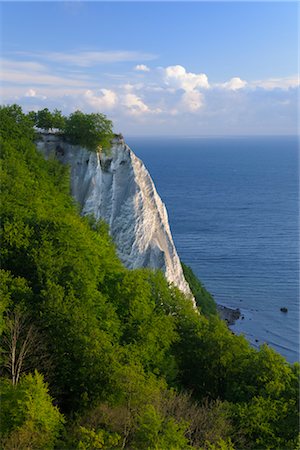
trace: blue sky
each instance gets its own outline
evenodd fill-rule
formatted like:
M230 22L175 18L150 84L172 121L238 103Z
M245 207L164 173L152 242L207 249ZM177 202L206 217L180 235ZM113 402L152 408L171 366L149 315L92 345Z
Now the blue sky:
M18 102L25 110L57 107L67 114L79 108L85 112L98 111L103 112L114 121L116 130L128 135L157 134L199 135L244 134L297 134L297 95L299 83L297 61L298 4L293 2L85 2L1 2L2 43L1 54L1 91L2 103Z

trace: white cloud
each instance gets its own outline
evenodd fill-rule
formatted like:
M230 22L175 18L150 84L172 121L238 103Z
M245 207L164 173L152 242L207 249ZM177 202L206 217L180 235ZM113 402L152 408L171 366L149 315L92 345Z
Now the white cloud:
M52 61L66 64L70 64L82 67L88 67L100 64L107 63L126 62L142 60L152 60L157 58L157 55L135 51L85 51L77 52L46 52L36 53L22 52L21 54L25 56L37 58L44 60Z
M251 83L251 87L257 88L262 88L266 90L281 89L286 90L290 88L294 88L299 86L300 85L300 81L298 76L290 76L292 77L272 78L271 78L264 80L255 81Z
M191 112L195 112L199 110L203 105L203 95L199 92L195 90L192 91L184 93L181 100L181 104L185 112L186 111Z
M131 114L135 115L139 115L141 114L150 112L150 110L148 106L143 102L141 98L134 94L130 93L124 95L123 100L123 105L127 108L128 108Z
M246 85L247 87L247 82L238 77L233 77L228 81L220 85L225 89L231 90L235 91L244 88Z
M0 63L1 67L1 70L23 71L46 71L47 67L44 65L35 61L23 61L17 60L1 59Z
M189 72L183 66L177 65L152 69L142 78L131 72L117 71L113 73L91 71L77 67L70 67L70 60L64 65L63 54L59 52L60 64L52 64L47 60L44 65L32 59L25 61L24 54L21 60L3 60L2 65L2 102L9 103L17 102L29 110L47 107L51 109L56 107L68 113L78 108L87 112L91 110L102 111L110 116L120 131L135 133L159 131L163 133L172 129L179 134L197 129L199 133L235 133L256 131L261 132L288 132L295 129L297 93L296 88L300 83L296 76L269 79L247 82L238 77L209 84L206 74ZM91 64L100 58L99 52L81 52L77 65ZM141 64L137 64L141 74L146 72Z
M208 79L206 75L202 73L198 74L187 72L183 66L179 65L169 66L163 69L164 73L164 80L166 84L172 88L186 90L184 91L189 92L197 88L209 88Z
M264 80L260 80L249 82L247 82L238 77L233 77L228 82L216 84L211 87L221 88L234 91L245 88L254 89L260 88L264 90L268 91L276 89L285 90L298 87L300 85L300 81L298 76L289 76L291 77L273 78L269 78Z
M100 89L99 93L98 94L94 92L91 90L87 90L84 95L84 97L87 103L91 106L97 109L111 109L116 105L117 101L117 95L114 91L107 89Z
M28 98L32 98L44 100L47 99L47 96L36 93L38 92L34 89L31 88L27 91L26 91L24 96Z
M30 89L25 93L25 97L36 97L37 94L35 90L34 89Z
M137 84L133 84L128 82L128 83L121 85L120 84L120 88L125 90L125 91L130 93L131 92L136 91L134 90L138 90L138 88L139 88Z
M134 70L139 71L145 72L149 72L150 70L151 69L147 66L143 64L138 64L140 65L136 65L134 68Z
M1 60L1 68L0 79L2 82L13 83L16 85L24 84L29 86L33 84L37 85L66 86L86 86L88 80L75 74L72 78L69 74L64 77L60 75L55 75L51 69L44 65L31 61Z
M10 82L8 83L27 84L47 85L70 86L83 86L87 84L86 82L78 79L74 79L52 75L43 74L39 73L29 73L31 72L24 73L13 71L3 71L0 76L1 81Z

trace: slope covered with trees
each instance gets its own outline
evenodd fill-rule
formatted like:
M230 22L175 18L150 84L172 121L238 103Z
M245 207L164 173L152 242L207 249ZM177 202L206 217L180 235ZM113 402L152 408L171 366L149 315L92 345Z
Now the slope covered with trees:
M35 148L32 118L15 105L0 108L1 148L1 292L0 314L1 352L0 369L1 407L0 448L11 449L170 449L295 449L297 445L298 419L298 365L291 365L266 345L258 351L250 347L244 338L233 335L215 314L197 314L189 300L173 286L168 285L162 273L144 269L130 271L124 268L119 260L105 224L88 217L81 217L77 206L69 195L69 170L54 159L45 161ZM194 288L201 293L201 285L194 280Z
M203 314L207 316L213 315L217 315L217 309L216 304L212 296L205 288L200 281L195 275L190 267L186 265L183 262L181 263L184 275L190 287L197 304Z

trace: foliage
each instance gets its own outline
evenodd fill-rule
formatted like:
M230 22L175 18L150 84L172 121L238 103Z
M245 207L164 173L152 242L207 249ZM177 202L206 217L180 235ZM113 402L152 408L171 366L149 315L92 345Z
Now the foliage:
M113 449L118 448L118 444L120 443L120 436L116 433L110 433L104 430L97 430L97 432L92 429L88 429L84 427L80 427L77 433L79 442L78 442L77 446L72 448L77 448L81 450L98 449Z
M0 269L0 296L1 300L0 305L0 335L5 331L7 327L5 322L6 314L5 314L8 309L12 310L15 304L21 304L22 301L29 302L32 295L32 292L30 288L26 279L20 277L14 278L10 272Z
M179 448L198 448L202 446L206 446L208 442L217 444L222 439L227 440L231 430L227 416L227 406L219 402L211 402L207 400L201 404L197 404L190 395L176 392L167 388L166 384L144 373L141 367L133 366L128 370L124 369L124 376L122 380L122 393L108 403L101 403L89 411L84 413L69 431L68 448L77 448L80 434L78 430L82 428L96 434L104 430L111 435L118 435L125 448L156 448L160 449Z
M21 107L15 104L12 105L0 106L0 135L3 140L14 140L18 139L20 141L24 139L32 140L35 134L33 129L34 121L29 117L24 114Z
M93 151L99 150L108 151L110 147L113 136L113 124L104 114L96 113L86 114L78 110L71 114L67 117L63 116L61 111L56 109L52 112L47 108L38 111L34 111L24 114L20 106L13 104L14 105L0 106L0 128L1 136L6 139L10 139L23 138L32 140L35 135L34 126L41 129L48 131L52 129L58 130L62 136L75 145L81 145Z
M181 262L182 267L185 278L186 279L195 298L197 305L200 309L203 314L207 316L213 314L217 314L216 304L212 296L205 288L200 281L195 275L190 267Z
M63 130L65 126L65 118L60 111L56 109L52 113L47 109L49 108L45 108L36 112L32 111L28 113L28 117L30 117L34 122L35 126L36 126L47 131L54 128L56 129Z
M106 118L104 114L97 113L85 114L80 111L75 111L66 119L66 123L64 131L66 138L74 144L82 145L91 150L96 150L100 148L106 149L110 147L110 142L113 136L112 129L112 122Z
M64 421L63 417L55 406L53 406L51 398L48 393L48 389L43 380L42 375L35 371L34 375L30 374L21 379L20 383L16 386L6 379L0 379L1 395L1 408L0 412L1 434L1 442L3 449L20 448L40 449L38 448L53 449L56 442Z
M234 448L231 440L229 437L229 439L225 441L222 439L220 439L216 444L208 443L210 442L205 443L205 447L202 447L198 450L234 450Z
M162 418L152 405L150 405L144 410L142 415L139 417L138 424L133 443L133 448L140 449L146 449L150 448L160 450L167 450L171 448L175 450L179 450L188 447L188 440L185 435L187 424L183 422L179 423L172 418L165 420Z
M152 448L198 448L219 450L268 448L277 449L291 449L296 447L298 423L298 392L299 366L289 364L278 354L265 345L257 352L243 337L235 336L215 314L212 299L189 269L184 270L203 314L199 314L182 292L168 284L162 272L143 269L131 271L124 268L117 256L106 225L89 217L80 217L77 206L69 195L69 170L54 159L44 160L34 146L34 118L32 114L24 115L20 107L13 105L0 108L1 150L1 234L0 265L1 297L0 308L1 358L0 362L2 401L2 448L53 448L62 424L62 417L51 401L51 396L67 419L56 448ZM10 371L12 352L9 337L18 324L24 324L16 349L19 355L31 325L35 331L34 353L28 350L19 378L13 387ZM50 396L40 373L48 381ZM76 120L82 116L74 112Z
M47 109L49 108L45 108L45 109L38 111L36 115L36 126L43 129L48 130L51 128L53 128L53 118L51 112Z
M292 450L296 448L297 442L297 437L291 438L289 431L282 426L284 422L287 427L292 426L294 430L297 430L297 413L295 414L293 423L286 419L286 416L291 414L291 409L295 409L295 405L281 399L279 400L258 396L252 398L248 403L232 404L232 413L233 420L237 423L245 438L244 448L256 450L257 448L272 449L281 449Z

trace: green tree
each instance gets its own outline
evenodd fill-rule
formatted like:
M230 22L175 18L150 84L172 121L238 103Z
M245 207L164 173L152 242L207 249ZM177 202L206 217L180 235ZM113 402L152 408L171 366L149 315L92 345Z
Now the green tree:
M37 112L35 111L29 111L26 116L27 116L30 121L35 125L36 125L37 119Z
M26 279L20 277L16 278L8 271L0 269L0 335L1 339L0 352L0 367L4 374L7 370L10 377L12 373L11 361L12 363L12 348L13 350L12 342L14 335L11 331L9 316L12 315L16 305L20 305L29 302L32 297L32 291ZM18 359L15 353L15 363L18 364ZM21 342L17 339L18 344ZM14 351L17 349L14 346Z
M55 128L63 131L65 128L66 123L66 119L62 114L60 110L56 109L55 108L52 114L53 119L52 122L53 128Z
M56 109L52 112L47 108L42 109L44 110L34 111L30 111L26 116L34 125L40 128L47 130L54 128L58 129L63 131L65 127L65 122L66 118L62 114L60 110Z
M43 110L39 110L37 113L37 118L36 123L37 127L43 129L47 131L55 126L54 123L54 117L52 113L50 112L48 108L44 108Z
M1 401L0 417L1 429L1 442L3 450L12 448L25 449L53 449L62 429L64 419L57 407L53 406L51 397L49 395L47 386L44 382L42 376L36 371L33 375L29 374L23 377L18 385L14 386L8 379L0 379Z
M265 398L261 396L255 396L248 402L231 405L233 422L236 427L235 433L238 435L242 433L244 437L244 446L245 450L249 449L254 450L258 449L295 450L297 443L297 429L299 425L297 418L297 413L293 424L287 423L286 418L291 413L291 409L294 410L295 405L280 399Z
M106 149L110 147L110 142L113 136L112 127L112 122L103 114L97 113L85 114L80 111L76 111L66 119L65 132L66 137L70 140L71 143L84 146L91 150L96 150L100 148Z
M235 450L232 442L230 438L229 438L226 440L221 439L215 444L211 444L213 443L207 442L205 443L204 447L200 447L199 450Z
M23 113L22 108L18 105L14 104L12 105L0 106L0 136L4 140L1 146L9 140L19 140L19 142L25 139L33 140L35 133L33 128L34 124L34 121Z
M131 353L136 355L146 368L150 371L166 376L169 380L174 378L176 372L174 358L171 352L171 347L177 336L175 329L175 322L173 317L166 315L160 303L156 303L156 300L152 293L151 285L154 279L158 280L160 279L167 289L168 285L164 277L160 277L154 273L144 269L130 271L126 271L116 290L114 292L117 310L118 314L122 321L122 331L121 342Z
M79 427L76 431L76 437L79 442L73 443L72 448L76 448L80 450L102 449L111 450L120 448L120 441L121 437L116 433L111 433L103 429L96 430L83 427Z
M178 423L172 418L168 418L164 420L162 416L158 413L152 405L148 405L142 413L139 418L132 446L136 449L144 449L167 450L171 449L176 450L191 448L188 444L188 440L185 435L188 427L188 424L182 421Z

